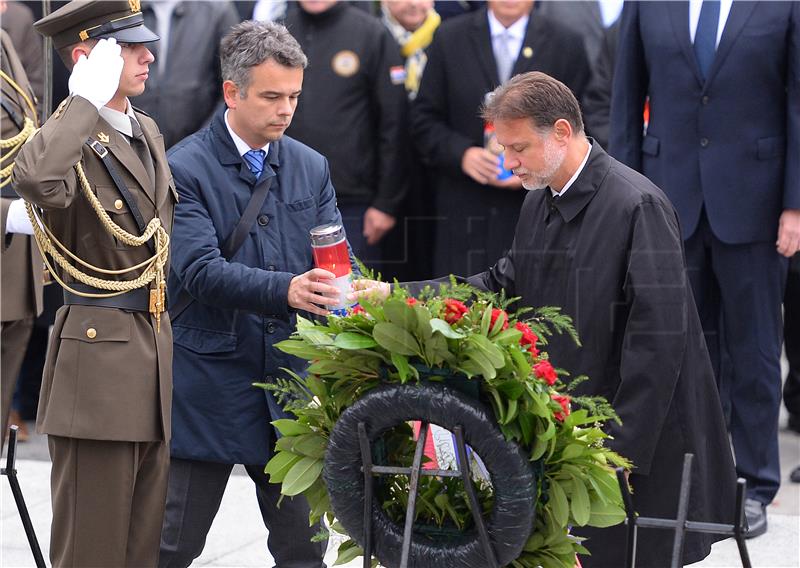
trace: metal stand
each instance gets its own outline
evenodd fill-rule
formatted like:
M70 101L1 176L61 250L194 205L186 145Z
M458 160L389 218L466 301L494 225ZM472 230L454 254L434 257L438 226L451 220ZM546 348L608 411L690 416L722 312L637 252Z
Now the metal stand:
M8 477L9 482L22 522L37 568L45 568L46 566L22 493L17 477L17 472L15 468L15 463L18 425L11 425L10 429L6 467L0 470L0 475L4 475Z
M429 426L426 422L422 422L416 446L412 467L401 467L373 465L371 449L364 422L359 422L358 431L363 467L365 489L363 550L364 554L363 568L369 568L371 564L372 550L372 526L373 476L386 475L406 475L410 476L409 495L406 514L400 568L407 568L409 560L413 528L414 514L420 476L455 477L462 478L472 514L487 560L487 568L499 568L486 525L482 516L480 504L471 478L462 426L456 426L453 433L456 440L459 466L459 470L422 469L422 456Z
M694 532L732 536L736 540L743 568L752 568L744 537L745 523L744 509L746 481L741 478L737 480L737 491L733 525L726 524L691 521L687 520L691 481L691 471L693 454L687 453L684 457L678 508L678 516L676 520L645 517L638 517L635 512L624 471L621 467L616 472L627 515L626 523L628 532L627 545L626 568L635 568L638 528L674 529L675 533L670 568L679 568L682 564L682 552L686 532Z

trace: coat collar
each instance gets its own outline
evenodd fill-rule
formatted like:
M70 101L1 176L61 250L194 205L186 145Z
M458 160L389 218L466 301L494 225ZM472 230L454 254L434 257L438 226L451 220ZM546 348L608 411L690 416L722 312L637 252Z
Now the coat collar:
M150 201L155 205L157 200L154 188L142 163L128 142L123 139L122 135L100 116L97 122L92 136L101 142L119 162L134 178ZM152 142L152 138L145 135L149 146Z
M213 118L210 129L219 142L215 146L218 158L221 164L226 166L239 165L239 178L253 186L257 181L238 151L225 123L225 108L219 110ZM268 153L265 159L265 168L258 182L278 174L274 169L280 166L281 145L279 140L270 143Z
M694 74L699 85L702 86L704 82L700 69L698 65L689 32L689 1L682 2L666 2L663 5L668 12L673 31L683 54L686 59L689 66Z
M729 54L733 44L738 37L755 6L757 2L741 1L734 1L724 28L716 54L705 81L700 71L689 32L689 2L668 2L664 4L669 13L669 19L681 49L700 86L706 91L726 58Z
M711 83L730 52L733 45L743 29L745 24L750 17L757 2L734 1L732 4L730 12L717 49L715 57L708 72L708 76L705 82L704 92Z
M554 202L549 188L545 188L547 201L556 207L566 223L571 222L588 204L594 197L599 187L605 178L611 166L611 159L597 142L589 138L592 147L588 161L578 177L566 193Z

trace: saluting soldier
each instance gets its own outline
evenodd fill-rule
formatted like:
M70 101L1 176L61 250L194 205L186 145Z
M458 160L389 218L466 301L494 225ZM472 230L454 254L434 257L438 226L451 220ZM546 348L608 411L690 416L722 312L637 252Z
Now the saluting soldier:
M38 125L35 95L10 37L4 30L0 30L0 74L2 89L0 96L0 152L2 168L0 175L0 249L2 255L0 259L0 315L2 334L0 338L0 395L2 399L2 419L0 437L0 447L4 444L14 390L36 317L42 312L43 265L37 249L31 238L32 226L25 210L24 203L13 190L11 183L11 173L14 167L14 159L22 145Z
M65 305L57 313L46 360L36 429L49 436L53 516L50 555L53 566L156 566L168 471L170 426L172 337L163 297L169 238L176 199L161 134L153 120L131 106L128 98L143 93L153 55L144 45L159 38L144 26L138 0L120 1L75 0L35 24L37 31L50 38L70 71L70 95L19 152L13 176L17 191L40 210L44 231L34 224L36 238L65 293Z

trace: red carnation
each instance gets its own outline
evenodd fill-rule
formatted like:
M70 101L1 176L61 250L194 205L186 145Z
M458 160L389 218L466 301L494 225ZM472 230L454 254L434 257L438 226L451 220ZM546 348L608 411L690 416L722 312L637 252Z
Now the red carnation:
M366 313L363 307L359 304L357 304L352 310L352 315L360 314L364 314Z
M544 360L534 365L534 372L537 378L544 380L550 387L557 381L557 374L551 363L547 360Z
M519 342L522 347L529 346L530 353L533 357L537 357L539 353L538 349L536 347L536 343L538 342L538 338L528 325L522 322L516 322L515 327L518 331L523 332Z
M407 305L412 306L418 303L418 301L417 299L413 297L410 297L406 299L406 301Z
M499 309L496 308L492 309L491 322L491 328L493 329L498 318L501 317L503 318L503 322L502 329L505 330L508 328L508 316L506 312Z
M463 303L454 299L449 298L444 300L445 308L444 318L450 325L457 323L468 311L467 306Z
M554 418L562 423L570 413L570 396L564 395L552 394L551 398L560 405L562 410L554 413Z

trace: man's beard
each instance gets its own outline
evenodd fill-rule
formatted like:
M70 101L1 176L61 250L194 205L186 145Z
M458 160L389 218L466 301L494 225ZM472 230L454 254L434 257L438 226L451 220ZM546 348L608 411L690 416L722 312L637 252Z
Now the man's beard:
M554 141L547 139L544 144L543 156L544 164L543 168L540 172L535 172L522 168L516 168L513 173L527 175L528 179L522 182L523 187L528 191L542 189L550 185L555 174L561 167L566 157L566 147L559 146Z

